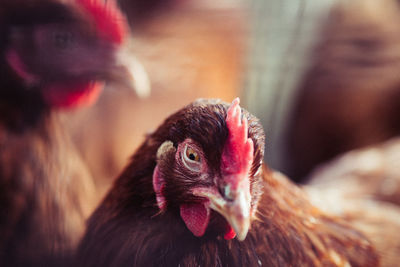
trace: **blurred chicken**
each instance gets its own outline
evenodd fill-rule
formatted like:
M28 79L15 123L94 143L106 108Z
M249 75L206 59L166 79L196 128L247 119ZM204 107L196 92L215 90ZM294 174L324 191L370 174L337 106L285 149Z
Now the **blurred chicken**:
M389 217L385 210L373 209L381 216L386 214L385 224L380 224L373 220L373 214L366 214L360 211L352 213L340 214L324 205L316 202L324 211L320 210L311 204L306 193L282 175L263 167L264 143L265 136L260 123L253 115L240 108L238 98L230 105L216 100L199 100L185 107L166 119L155 132L149 135L133 156L127 167L119 177L103 202L90 219L88 229L79 249L81 264L85 266L380 266L397 266L400 239L390 238L392 231L400 232L400 224L396 216ZM350 204L364 209L368 204L363 198L355 199ZM324 199L326 192L316 190L312 196L312 200ZM393 210L392 215L400 216L400 211Z
M380 253L384 255L387 262L400 262L400 252L392 249L400 246L400 140L396 138L381 144L372 146L362 149L349 152L331 161L320 166L313 171L309 178L307 189L314 203L323 209L329 210L339 216L344 216L353 223L370 234L371 239L379 244Z
M287 155L291 155L287 174L299 177L303 177L319 164L347 151L383 141L400 134L400 128L397 117L400 111L400 80L397 70L400 65L400 6L398 1L387 0L383 1L364 0L339 3L332 12L323 31L320 43L316 47L311 68L308 72L300 86L300 93L288 133Z
M271 166L283 172L296 181L301 181L317 166L346 151L381 142L400 134L400 128L397 119L400 109L400 79L398 73L400 53L400 6L397 0L355 0L351 1L333 0L312 0L300 1L282 0L268 1L256 0L255 8L261 9L255 21L255 48L252 48L252 62L248 77L247 105L261 120L271 141L269 153L266 158ZM271 10L267 17L264 10Z
M287 173L298 177L303 177L319 164L330 159L343 152L383 141L400 134L400 127L397 119L400 112L400 81L397 71L399 66L400 50L400 13L399 2L390 0L380 1L354 1L338 4L332 12L322 34L322 39L316 49L313 59L312 67L304 78L304 82L300 86L300 93L297 103L297 108L294 112L291 126L288 132L288 147L287 155L290 155L290 166Z
M103 86L103 81L118 81L122 76L123 68L117 61L117 52L123 40L125 29L123 18L111 4L105 6L99 1L85 0L67 1L45 0L3 0L0 11L0 192L0 266L30 266L69 265L68 260L84 230L85 220L96 203L93 181L68 136L60 127L56 108L71 108L94 103Z

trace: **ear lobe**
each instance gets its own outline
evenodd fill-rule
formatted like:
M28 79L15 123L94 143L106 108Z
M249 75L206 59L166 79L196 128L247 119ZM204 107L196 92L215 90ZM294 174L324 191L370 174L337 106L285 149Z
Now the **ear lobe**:
M162 160L166 155L170 153L174 153L176 152L176 148L174 147L172 142L168 140L161 144L157 151L157 161Z
M5 58L12 69L18 76L24 80L26 84L33 84L38 82L38 78L27 70L25 65L21 59L19 55L15 49L11 49L6 52Z
M165 181L159 169L159 163L158 163L155 168L153 174L153 188L155 192L156 196L157 205L161 211L165 210L166 206L166 201L163 192L165 185ZM171 141L166 141L158 148L156 158L157 156L157 162L161 161L171 153L175 155L176 149Z
M165 183L163 178L161 175L159 170L158 165L157 165L153 173L153 186L154 192L155 190L157 204L159 208L161 211L165 210L166 204L165 198L163 194L163 190L165 186Z

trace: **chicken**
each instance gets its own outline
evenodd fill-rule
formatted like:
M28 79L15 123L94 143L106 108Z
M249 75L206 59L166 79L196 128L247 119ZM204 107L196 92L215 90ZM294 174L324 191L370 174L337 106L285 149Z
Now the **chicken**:
M89 0L63 1L44 0L40 1L21 0L3 1L0 10L0 145L0 265L5 266L68 265L68 259L73 252L84 230L85 221L95 204L96 196L91 178L69 138L60 126L56 110L91 104L99 94L105 81L122 79L124 70L118 63L118 50L124 38L124 20L117 10L110 5L104 6L101 2Z
M132 157L130 163L118 178L109 193L88 221L87 231L80 245L78 259L82 266L377 266L380 259L374 246L362 232L348 224L345 219L321 211L311 204L305 192L282 175L270 170L262 164L265 136L258 119L239 106L239 100L235 99L231 105L215 100L198 100L170 116L154 133L150 134Z
M359 228L365 230L372 240L378 244L379 254L384 255L381 266L391 266L400 261L400 209L400 181L399 156L400 142L399 138L395 138L389 141L362 149L351 151L337 158L318 167L309 177L306 188L313 203L322 209L328 210L338 216L344 217Z
M286 165L283 171L290 176L299 180L303 179L316 167L320 164L330 160L344 152L382 142L400 134L400 129L397 119L400 108L399 102L400 92L399 88L400 80L396 70L398 68L400 52L400 7L398 1L386 0L379 2L372 0L358 0L349 2L338 1L324 23L321 31L321 35L311 58L310 66L298 87L298 96L294 104L291 118L286 122L288 126L286 138Z

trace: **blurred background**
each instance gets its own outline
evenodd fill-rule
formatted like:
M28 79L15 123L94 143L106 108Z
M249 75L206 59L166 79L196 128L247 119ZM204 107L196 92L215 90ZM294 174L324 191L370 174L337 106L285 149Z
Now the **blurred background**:
M128 17L131 28L131 37L127 44L131 53L129 57L134 56L145 71L138 74L148 76L150 92L141 96L126 88L107 88L95 106L84 109L80 109L64 114L65 122L84 158L87 162L98 186L103 192L127 163L129 157L144 139L146 133L151 132L169 115L198 98L220 98L229 102L240 93L245 72L246 50L249 27L248 7L245 1L236 0L218 1L137 1L125 0L120 2L121 7ZM144 86L146 92L146 81L139 86Z
M263 123L267 136L266 162L271 167L289 175L295 182L304 182L316 167L350 150L379 143L399 135L400 127L397 118L400 111L400 77L398 70L400 51L400 17L399 2L394 0L354 0L350 1L330 0L224 0L218 1L172 0L166 1L120 0L119 5L129 20L131 36L127 44L130 54L137 64L138 93L122 88L113 87L106 90L95 106L64 114L64 122L88 165L100 190L104 192L148 133L155 129L166 116L199 97L208 98L218 98L230 102L236 96L240 96L244 107L257 115Z

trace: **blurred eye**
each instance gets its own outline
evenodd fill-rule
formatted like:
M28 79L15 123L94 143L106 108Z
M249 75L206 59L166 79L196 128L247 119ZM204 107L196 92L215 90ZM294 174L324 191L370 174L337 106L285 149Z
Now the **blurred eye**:
M72 32L66 31L57 31L53 33L53 42L56 47L61 49L65 49L70 47L74 42L74 36Z
M201 167L200 169L201 161L200 156L198 152L190 146L186 145L184 151L182 159L185 166L191 170L196 172L200 171Z

